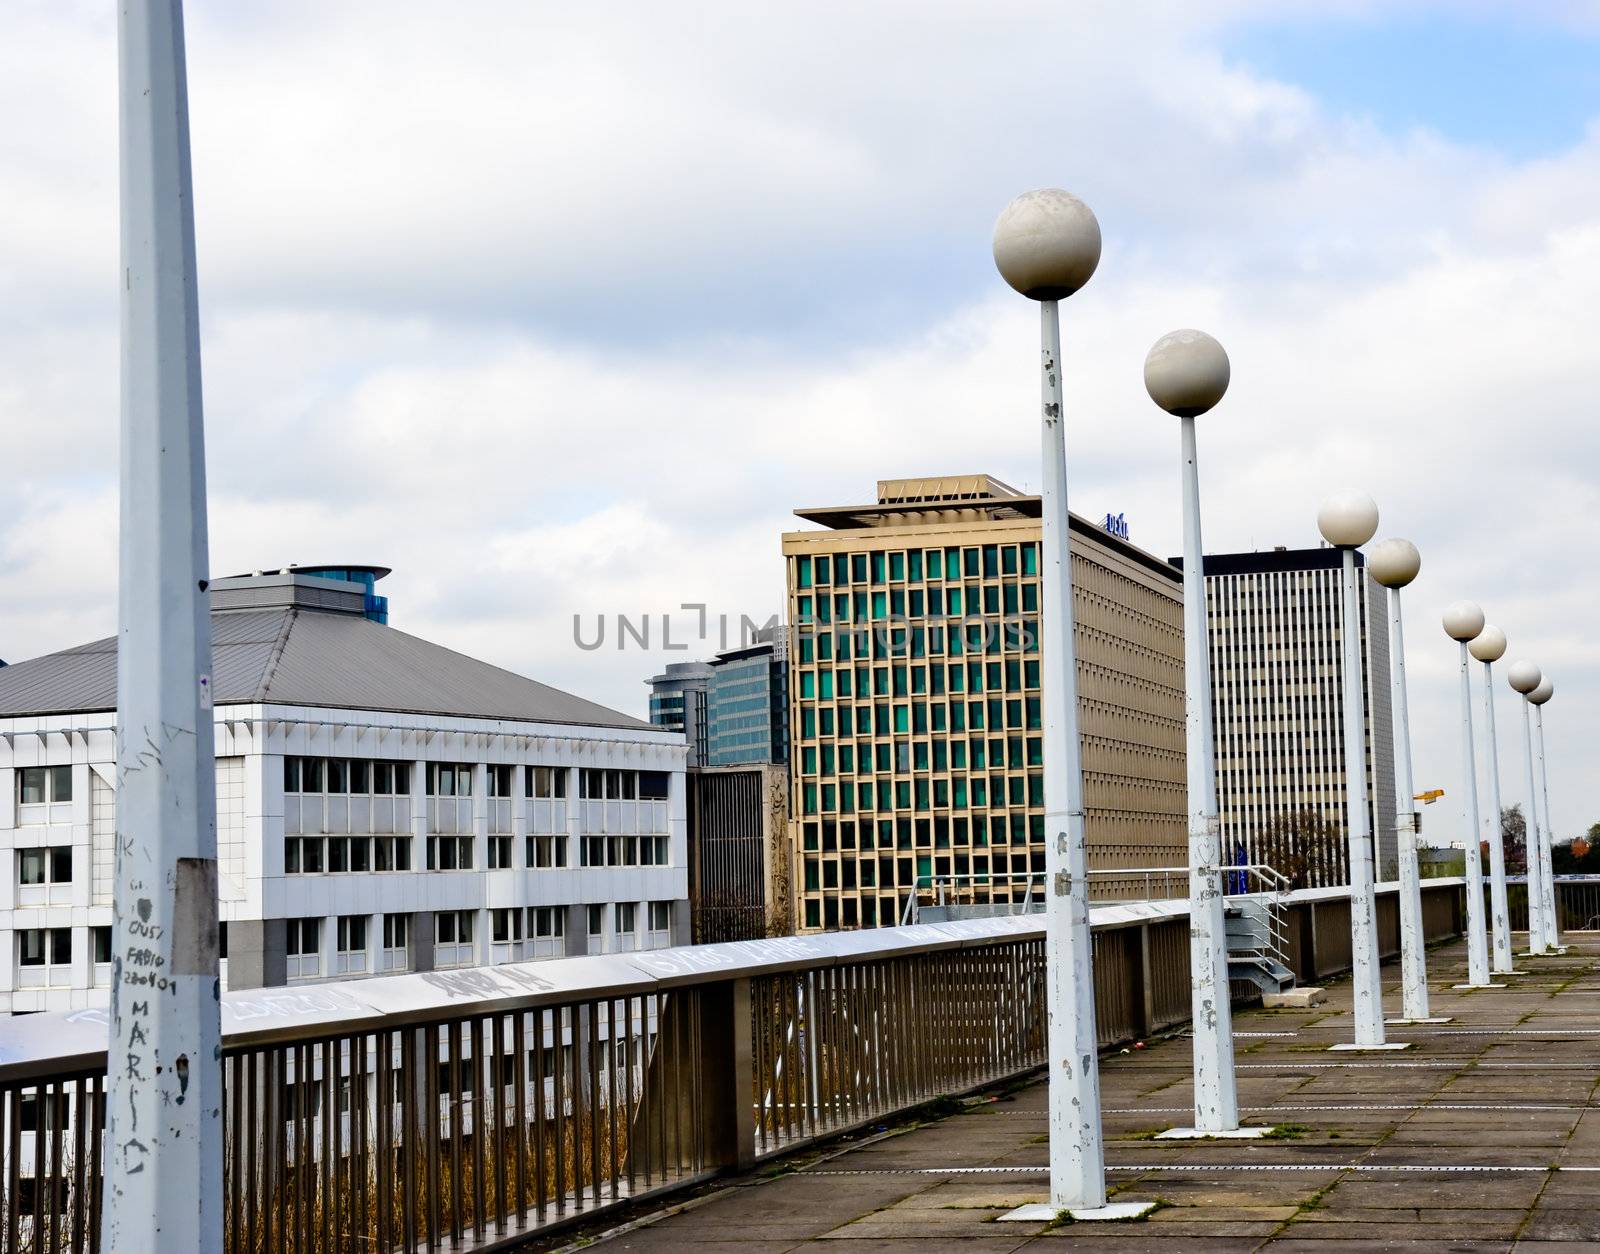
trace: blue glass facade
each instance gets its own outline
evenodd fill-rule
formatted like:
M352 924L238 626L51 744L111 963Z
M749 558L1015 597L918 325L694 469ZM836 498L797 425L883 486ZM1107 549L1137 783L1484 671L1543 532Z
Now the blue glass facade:
M786 669L771 646L724 656L712 663L714 674L710 692L708 765L725 766L786 762L787 751L787 698L785 686Z

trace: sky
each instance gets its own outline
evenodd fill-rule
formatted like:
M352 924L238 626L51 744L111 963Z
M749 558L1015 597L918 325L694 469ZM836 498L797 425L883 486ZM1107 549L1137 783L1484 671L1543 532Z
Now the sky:
M1546 713L1557 836L1600 822L1600 655L1585 624L1599 621L1595 310L1600 307L1600 2L1121 0L773 4L190 0L187 15L213 574L323 562L388 564L392 625L636 714L661 663L714 651L719 616L767 619L783 602L780 538L799 507L869 501L877 478L982 472L1037 490L1036 309L1000 282L988 251L995 215L1019 191L1061 185L1092 205L1106 241L1098 274L1062 308L1071 506L1084 516L1125 513L1134 542L1162 556L1180 551L1178 432L1141 388L1143 354L1168 329L1200 326L1228 347L1234 384L1199 430L1207 550L1314 545L1316 504L1327 492L1361 487L1380 504L1380 532L1417 542L1424 570L1405 597L1417 787L1447 790L1424 820L1431 835L1462 824L1455 647L1438 626L1444 605L1471 597L1557 685ZM88 0L11 0L0 17L0 451L0 657L15 661L113 633L116 601L117 183L115 7ZM1520 711L1501 678L1498 709L1504 801L1523 799ZM616 648L616 616L652 620L652 651ZM662 616L688 652L661 651Z

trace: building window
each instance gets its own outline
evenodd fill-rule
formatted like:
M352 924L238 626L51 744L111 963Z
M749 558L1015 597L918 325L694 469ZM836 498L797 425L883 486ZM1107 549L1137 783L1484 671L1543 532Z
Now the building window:
M619 902L614 904L615 949L631 949L636 947L636 904Z
M551 907L536 907L531 910L532 920L533 952L536 957L561 956L565 951L565 937L566 907Z
M672 903L668 901L653 901L648 904L648 921L650 932L659 934L670 932L672 925Z
M567 772L564 768L545 766L527 766L525 773L525 794L530 797L552 799L566 797Z
M475 769L469 764L436 763L428 763L428 790L430 795L436 797L470 797L472 793L472 777Z
M475 957L474 940L474 911L448 911L435 914L435 936L434 959L436 968L446 968L472 966Z
M492 835L486 838L487 850L487 863L489 869L510 869L512 865L512 837L508 835Z
M523 961L528 955L524 934L525 914L523 908L498 908L491 911L491 962Z
M490 764L486 769L488 796L492 798L506 798L511 796L511 786L513 767L508 764Z
M322 758L285 755L284 760L284 790L290 794L319 794L391 796L410 794L409 764L365 759Z
M64 803L72 801L72 766L21 767L17 772L17 799L20 804L31 805Z
M567 867L567 840L566 836L548 835L531 835L526 838L526 860L529 867L551 868L552 867Z
M644 771L639 773L639 798L643 800L664 800L668 799L669 773L662 771Z
M321 973L320 960L322 920L318 918L287 919L286 953L287 957L287 977L292 980L318 977Z
M473 865L473 837L469 835L429 835L427 839L427 870L471 870Z
M380 955L380 971L385 972L409 970L409 946L411 915L402 913L387 913L383 917L382 951Z
M599 904L590 904L586 907L587 921L587 935L591 938L601 937L604 932L604 906Z
M70 846L26 848L18 850L17 883L24 889L47 889L53 886L66 886L72 883L72 851ZM20 904L43 904L42 900L36 903L30 900L30 894L24 894Z
M409 871L411 867L411 837L406 835L375 837L375 866L378 871Z
M22 930L17 932L17 988L65 987L71 984L72 928Z
M367 937L368 920L366 916L344 915L337 918L337 940L335 974L365 974L368 970Z

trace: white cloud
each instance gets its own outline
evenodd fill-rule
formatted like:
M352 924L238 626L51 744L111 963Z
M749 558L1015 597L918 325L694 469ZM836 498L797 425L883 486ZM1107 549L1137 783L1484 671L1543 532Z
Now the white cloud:
M633 711L664 654L576 649L571 615L669 613L685 601L764 618L782 598L778 540L795 507L863 499L878 476L980 470L1036 484L1034 313L1002 288L987 261L988 226L1009 194L1043 182L1072 186L1097 207L1108 241L1101 273L1066 309L1073 503L1084 514L1126 510L1137 541L1164 555L1177 547L1175 435L1138 386L1144 349L1174 325L1204 325L1230 348L1236 384L1201 432L1210 548L1310 544L1318 495L1360 483L1424 550L1424 575L1408 598L1419 783L1456 790L1452 655L1435 621L1444 602L1471 594L1510 634L1512 655L1548 660L1561 694L1549 710L1559 820L1567 832L1587 823L1600 670L1581 626L1600 612L1591 548L1597 504L1587 324L1600 301L1600 137L1532 164L1331 115L1298 87L1254 78L1217 52L1216 27L1253 11L1170 4L1045 6L1018 2L991 7L430 5L189 5L215 573L341 559L390 563L395 624ZM13 659L109 632L113 614L116 350L114 41L100 6L33 5L7 14L0 44L0 108L25 121L0 142L0 320L0 608L0 655ZM1519 791L1513 738L1503 733L1507 796Z

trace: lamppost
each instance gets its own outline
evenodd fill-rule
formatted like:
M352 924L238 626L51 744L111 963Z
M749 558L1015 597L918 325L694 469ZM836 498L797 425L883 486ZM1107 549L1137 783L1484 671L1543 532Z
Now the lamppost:
M1487 625L1468 645L1469 653L1483 665L1483 694L1486 743L1486 771L1488 778L1490 809L1485 828L1490 857L1490 918L1493 974L1498 975L1514 974L1510 936L1502 826L1502 797L1500 785L1492 671L1492 665L1504 655L1507 645L1505 634L1497 626Z
M1143 382L1157 406L1180 419L1182 472L1186 747L1188 809L1189 909L1193 1058L1194 1126L1161 1132L1165 1140L1213 1136L1259 1137L1271 1130L1265 1127L1239 1128L1222 882L1220 826L1215 775L1215 753L1195 421L1223 398L1230 380L1230 362L1222 346L1211 336L1196 330L1177 330L1159 339L1146 357Z
M1552 846L1554 830L1549 803L1548 782L1542 716L1543 706L1553 697L1553 681L1546 674L1527 698L1534 708L1536 739L1536 756L1540 775L1541 793L1540 813L1543 817L1543 827L1539 842L1546 898L1544 916L1547 928L1546 937L1549 947L1563 954L1568 948L1560 942L1560 919L1554 883Z
M1527 889L1529 945L1530 956L1546 954L1550 938L1549 920L1545 917L1544 860L1541 850L1546 844L1540 833L1531 710L1531 697L1544 678L1536 664L1526 660L1519 660L1511 665L1507 673L1508 685L1523 697L1522 722L1526 787L1528 805L1525 817L1526 884Z
M1050 1203L1045 1206L1019 1208L1005 1217L1020 1220L1050 1219L1067 1210L1076 1218L1132 1218L1153 1208L1153 1202L1107 1207L1099 1092L1080 746L1079 742L1058 302L1079 290L1093 275L1101 254L1101 233L1092 211L1081 200L1057 188L1023 193L1003 210L994 228L993 255L1000 274L1011 287L1040 304L1042 405L1042 596L1043 730L1046 847L1046 965L1049 1068Z
M1421 817L1415 804L1405 665L1401 591L1420 574L1420 553L1410 541L1393 537L1375 544L1367 555L1367 570L1386 589L1389 615L1391 667L1391 703L1394 713L1396 750L1396 795L1399 802L1396 824L1400 881L1399 911L1401 935L1402 1014L1394 1023L1448 1023L1449 1017L1430 1017L1426 959L1426 936L1423 918L1416 844Z
M1343 747L1346 770L1346 804L1351 916L1354 1041L1334 1044L1334 1050L1404 1049L1410 1042L1385 1042L1376 922L1373 862L1366 779L1366 738L1361 659L1361 609L1354 552L1374 536L1380 515L1371 497L1359 491L1346 491L1325 498L1318 512L1318 526L1325 540L1342 552L1342 649Z
M194 236L182 16L180 0L125 0L119 5L121 270L120 576L114 917L100 1246L106 1250L222 1250L222 1142L215 799L204 460Z
M1486 623L1481 609L1472 601L1460 600L1447 607L1442 618L1445 634L1458 642L1462 730L1465 813L1468 836L1463 849L1466 878L1468 962L1468 980L1454 988L1504 987L1490 982L1484 914L1476 760L1472 722L1469 641L1478 636Z

